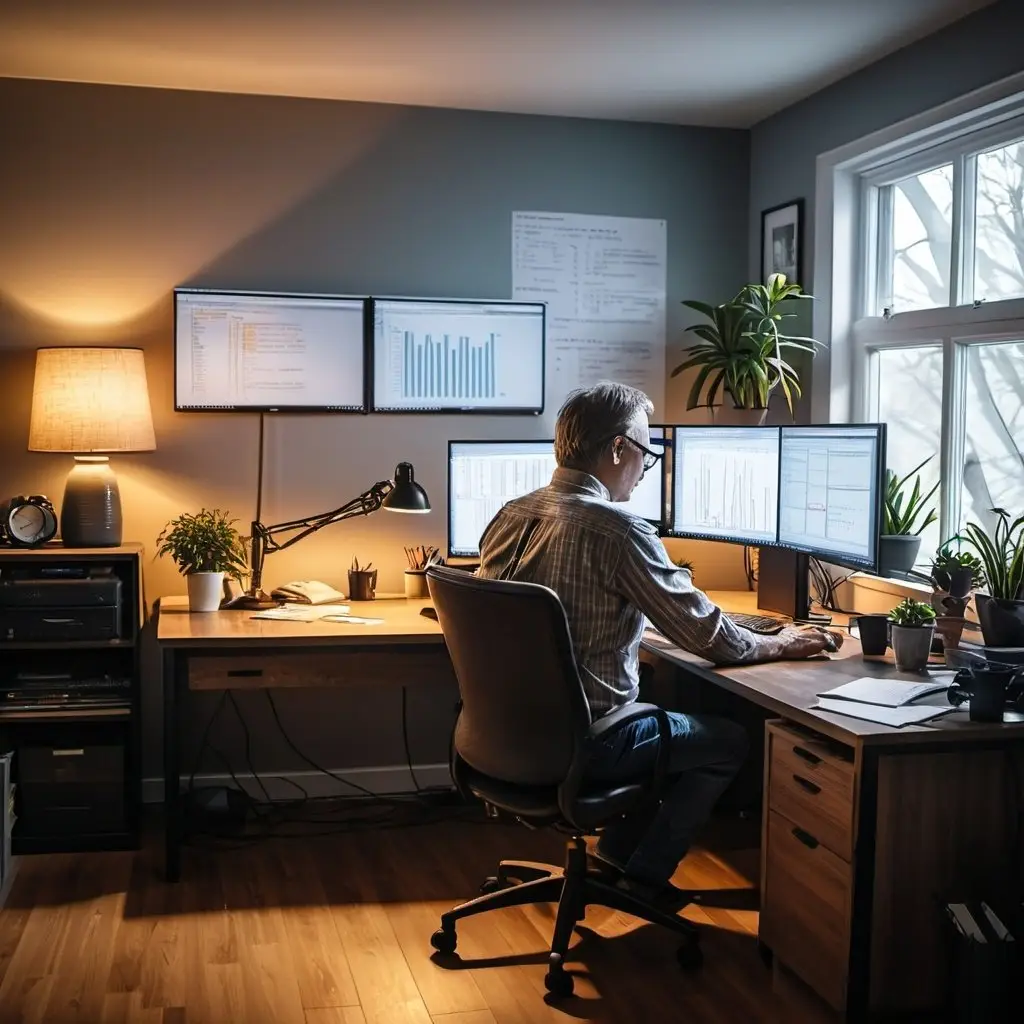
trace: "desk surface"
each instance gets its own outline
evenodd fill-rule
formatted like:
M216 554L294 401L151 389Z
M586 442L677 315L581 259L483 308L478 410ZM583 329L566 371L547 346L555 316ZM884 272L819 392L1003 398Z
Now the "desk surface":
M645 649L773 712L844 743L888 744L984 741L1017 733L1024 742L1024 715L1009 711L1005 723L989 725L970 722L966 712L957 711L920 726L892 727L814 709L818 693L853 679L866 676L890 677L896 673L890 657L886 660L867 660L862 657L858 641L847 636L840 652L829 657L802 661L784 661L716 669L710 662L685 652L659 637L648 634L643 643ZM756 612L756 594L743 592L709 592L708 596L726 611ZM940 694L926 700L947 707L944 695Z
M420 610L429 602L425 600L385 599L369 602L347 601L352 615L384 620L378 624L334 623L325 621L301 622L254 619L252 610L223 610L211 613L189 613L186 597L165 597L160 600L157 633L157 641L166 647L213 648L242 644L248 647L328 646L417 643L442 644L443 638L438 622L420 614Z

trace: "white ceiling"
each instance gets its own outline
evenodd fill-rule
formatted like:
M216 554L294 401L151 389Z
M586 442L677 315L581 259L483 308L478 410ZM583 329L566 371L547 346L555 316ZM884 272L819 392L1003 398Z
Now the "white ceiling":
M244 93L312 97L528 113L746 127L859 68L987 4L993 0L119 0L2 0L0 7L0 76Z

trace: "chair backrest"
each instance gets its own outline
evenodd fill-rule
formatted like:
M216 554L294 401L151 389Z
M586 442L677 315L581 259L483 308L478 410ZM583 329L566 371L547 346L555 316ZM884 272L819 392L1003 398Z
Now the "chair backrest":
M576 664L567 618L559 597L549 588L531 583L482 579L460 570L432 566L427 573L427 583L452 660L463 703L455 733L455 752L473 769L504 782L523 785L557 785L564 780L576 750L592 721Z

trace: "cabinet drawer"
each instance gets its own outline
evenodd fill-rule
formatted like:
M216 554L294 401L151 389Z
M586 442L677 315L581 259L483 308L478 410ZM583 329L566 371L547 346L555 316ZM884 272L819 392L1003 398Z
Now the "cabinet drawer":
M845 760L824 743L808 739L785 728L772 725L769 729L770 754L768 782L768 805L815 836L826 847L845 860L851 861L853 854L854 769L852 763Z
M455 682L450 659L444 646L436 646L429 650L397 647L316 652L307 651L264 653L219 656L205 655L190 657L188 663L189 688L196 690L332 687L351 685L415 682Z
M760 938L784 964L805 981L832 1006L838 1009L845 1005L852 892L852 868L818 841L816 837L775 811L769 811L760 923Z

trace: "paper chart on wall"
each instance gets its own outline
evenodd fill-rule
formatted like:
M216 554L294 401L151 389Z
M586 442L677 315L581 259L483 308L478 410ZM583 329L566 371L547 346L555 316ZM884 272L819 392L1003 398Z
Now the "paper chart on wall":
M547 344L546 409L555 411L571 389L610 379L640 387L651 397L658 413L663 407L665 383L665 343L667 224L666 220L560 213L515 211L512 222L513 300L547 302Z

